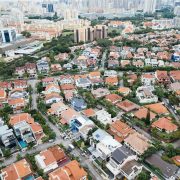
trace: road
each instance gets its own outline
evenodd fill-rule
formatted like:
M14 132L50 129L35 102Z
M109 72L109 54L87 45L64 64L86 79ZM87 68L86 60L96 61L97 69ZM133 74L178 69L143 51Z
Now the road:
M98 70L104 70L105 69L105 65L106 59L107 51L106 49L103 53L101 61L101 68Z
M174 109L169 103L168 99L162 98L162 100L164 103L166 107L171 113L174 117L177 123L180 125L180 116L176 113Z
M36 146L37 147L33 147L33 149L28 150L24 152L20 152L19 154L23 157L25 157L26 154L30 154L37 153L50 147L54 145L57 145L62 144L67 150L70 143L71 145L72 141L73 140L64 140L61 135L61 133L58 127L50 122L46 116L40 112L43 117L45 118L48 125L53 131L56 135L56 140L53 142L44 143ZM82 153L80 149L76 148L71 152L73 156L78 157L79 157L81 165L82 165L88 168L91 176L96 180L102 180L102 178L98 172L96 171L95 167L92 163L88 157L82 156ZM29 80L28 83L33 89L32 94L32 107L38 110L37 107L37 98L38 96L36 92L36 83L39 81L37 80ZM6 166L11 164L17 161L17 157L18 153L15 153L10 157L10 158L5 160L4 162L0 164L0 166Z

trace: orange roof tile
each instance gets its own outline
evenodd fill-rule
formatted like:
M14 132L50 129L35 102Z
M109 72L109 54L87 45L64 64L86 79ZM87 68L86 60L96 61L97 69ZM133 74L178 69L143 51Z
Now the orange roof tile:
M107 84L117 84L118 82L118 78L116 77L106 77L105 82Z
M117 102L122 100L122 97L116 94L110 94L108 95L104 98L108 101L109 101L114 104L114 103L118 103Z
M98 71L94 71L96 72L90 72L89 74L91 77L96 76L100 76L102 74Z
M26 121L28 124L33 124L34 123L34 119L32 118L30 114L26 113L20 113L22 114L12 115L10 118L9 124L13 126L14 125L22 121Z
M89 109L87 109L83 111L83 114L88 117L96 116L95 115L95 111L91 108Z
M54 157L52 152L49 150L43 150L45 151L41 151L39 155L44 158L43 160L46 166L50 166L48 165L55 163L53 162L57 162L56 161L55 157Z
M19 161L10 165L0 171L3 173L3 179L5 180L9 180L22 179L31 174L32 174L32 172L30 168L30 166L26 160L24 159L23 159Z
M66 159L66 156L64 152L60 147L56 145L57 146L50 147L48 150L52 152L53 155L57 162L64 161L62 160Z
M174 124L171 122L172 121L167 118L163 117L161 118L160 118L156 121L152 123L152 127L155 127L159 129L163 130L163 129L170 132L175 131L179 128Z
M154 103L156 104L151 104L144 106L147 108L154 112L154 113L159 114L164 114L169 113L166 107L161 103Z
M20 104L25 105L25 101L24 98L19 98L15 99L10 99L8 100L8 104L11 105L11 106Z
M138 118L138 119L142 119L147 117L148 109L143 107L141 108L134 113L134 116ZM150 111L150 119L153 120L156 116L156 114Z

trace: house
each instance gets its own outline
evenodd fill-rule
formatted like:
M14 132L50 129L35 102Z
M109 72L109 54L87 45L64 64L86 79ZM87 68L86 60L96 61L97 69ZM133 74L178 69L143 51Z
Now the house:
M29 92L28 94L26 90L25 92L25 90L21 88L16 88L18 89L12 89L14 90L10 91L9 96L9 98L14 99L21 98L28 99L29 95Z
M144 86L150 86L154 84L155 82L155 78L154 74L146 73L147 74L143 74L141 77L141 81Z
M110 95L106 95L105 98L105 99L113 104L115 104L121 101L122 101L122 97L116 94L108 94Z
M0 89L7 90L11 90L12 88L11 82L9 82L3 81L5 82L0 81Z
M121 174L127 178L129 180L135 179L135 178L142 170L142 165L140 165L137 161L138 158L137 157L132 151L125 146L120 146L122 147L117 148L112 154L109 161L106 165L106 166L114 176L113 180L114 178L115 180L117 175Z
M9 123L13 128L15 132L17 137L18 137L18 140L20 143L21 146L21 142L28 144L30 142L35 140L38 142L36 143L41 143L41 139L44 135L43 130L40 124L34 121L30 114L26 113L22 113L20 114L12 115L10 118Z
M160 155L156 154L153 154L153 155L147 158L146 157L146 162L152 166L158 168L159 168L163 175L163 178L166 180L175 180L176 178L178 179L179 172L178 174L179 168L173 164L171 164L163 160Z
M77 116L79 117L75 117L69 121L69 125L72 132L75 133L79 133L80 137L85 140L87 140L88 134L89 131L93 129L95 125L94 125L93 121L92 121L86 117L84 116Z
M105 80L105 84L108 85L113 86L117 86L118 84L118 78L116 77L106 77Z
M66 91L70 91L70 90L74 92L76 88L75 87L73 84L63 84L61 85L60 86L61 90L65 92Z
M117 60L108 60L108 68L110 69L113 68L111 69L119 67L119 61Z
M180 155L179 155L172 157L173 162L178 166L180 166Z
M76 86L80 88L87 89L91 87L91 81L87 78L78 78L77 80L76 78L75 84L76 82Z
M178 71L170 71L169 74L172 81L173 82L180 82L180 70L176 70Z
M159 63L157 59L152 59L149 58L145 59L145 65L147 66L158 67Z
M91 90L91 92L95 98L100 98L105 96L111 93L110 92L108 89L104 88L99 88L95 90Z
M24 98L19 98L15 99L8 99L8 104L12 107L14 112L19 112L20 111L21 112L24 107L25 107L26 103Z
M72 120L80 116L80 114L78 112L71 108L70 108L66 110L61 113L61 118L60 122L63 124L69 124L71 120Z
M51 64L51 72L55 73L62 70L62 68L60 64Z
M120 87L118 90L118 92L124 96L126 96L130 93L132 92L130 88L126 87Z
M127 77L127 81L131 86L136 82L138 78L136 74L128 74Z
M101 77L101 73L98 71L93 71L95 72L90 72L89 75L89 79L99 79Z
M40 170L41 168L45 174L46 173L47 173L58 168L58 165L56 160L53 154L50 150L46 149L47 150L42 151L38 154L35 156L35 160L36 164Z
M20 121L14 124L11 124L11 126L12 126L18 141L20 146L22 149L27 147L29 143L36 141L35 137L32 130L31 125L29 124L25 121Z
M166 133L170 133L178 130L178 126L173 123L172 120L172 119L164 117L160 118L156 121L154 122L153 122L151 126L154 128L156 128L161 131L165 131Z
M178 91L179 89L180 91L180 82L173 82L175 83L171 83L169 86L169 89L174 92Z
M23 89L27 89L28 85L27 86L27 81L25 80L14 80L12 83L13 88L16 89L20 88Z
M121 67L125 67L131 64L131 61L129 60L121 60Z
M55 115L59 117L60 117L62 112L68 109L69 107L62 102L56 102L58 103L54 103L52 104L50 110L49 108L47 114L50 115Z
M20 77L22 77L25 73L25 67L16 67L15 72L15 74L19 76Z
M139 106L136 104L126 99L126 100L123 101L116 104L116 106L123 110L123 111L128 112L139 109Z
M60 90L60 87L58 85L54 84L50 84L48 85L47 85L45 89L44 94L58 93L62 92Z
M96 119L100 122L105 125L113 123L112 122L111 114L106 111L106 110L103 109L96 112Z
M47 149L53 154L53 155L55 159L58 164L65 163L66 160L67 162L67 157L63 150L57 145L56 145L54 146L53 146Z
M73 67L74 66L70 63L66 63L68 64L64 64L63 67L64 69L71 70Z
M65 90L64 92L65 100L68 102L70 102L74 96L74 94L75 96L77 92L74 90Z
M82 114L89 118L89 117L93 117L97 115L96 114L95 111L91 108L87 109L86 109L82 111Z
M17 143L14 133L13 134L13 129L9 129L7 125L3 125L5 126L0 126L0 139L2 144L6 147L11 147L9 148L16 146L17 144Z
M26 179L30 179L34 178L33 175L33 173L30 168L30 164L24 159L21 160L16 162L2 169L1 170L0 178L3 180L9 180Z
M123 146L105 131L101 129L97 129L92 135L91 139L90 140L91 148L90 152L91 150L92 155L95 155L95 157L100 157L104 160L106 160L110 157L111 153L119 147Z
M45 59L40 59L42 60L38 60L36 65L37 65L38 72L42 74L48 74L50 68L49 67L48 61Z
M67 54L69 53L59 53L58 55L53 58L57 61L63 61L67 60L69 55Z
M152 104L146 105L144 106L153 112L159 115L164 114L165 115L169 114L169 113L166 107L161 103L154 103L156 104Z
M45 77L47 78L43 78L42 81L43 87L45 87L50 84L54 84L58 85L58 84L53 77Z
M138 61L133 61L133 66L138 67L136 68L140 68L144 67L144 62L141 60L136 60Z
M26 63L25 66L26 71L29 75L31 77L36 77L37 72L36 71L36 64L34 63Z
M134 112L134 116L140 120L146 119L147 115L149 110L147 108L143 107L138 110ZM154 118L155 120L156 114L151 111L150 112L150 120L152 121Z
M136 91L136 96L138 99L140 103L146 103L144 104L149 103L153 103L154 101L154 103L158 102L158 97L151 92L155 89L151 86L148 87L144 86L140 86L142 87L138 87Z
M7 100L7 94L5 90L1 89L0 90L0 101L1 103L5 103Z
M170 83L170 79L167 73L167 71L162 71L158 70L155 72L155 76L156 78L158 83L165 85L171 84Z
M141 155L150 147L149 141L146 137L141 134L137 133L139 132L135 132L133 133L132 133L126 138L124 140L125 145L127 146L135 152L136 154Z
M117 72L114 70L106 70L104 73L104 77L117 77Z
M115 139L119 142L122 142L127 136L133 132L133 129L130 127L125 123L119 120L118 120L114 122L110 125L110 127L108 131L114 138Z
M60 75L58 79L61 85L64 84L74 84L74 80L72 76L70 75Z
M53 92L49 94L45 94L45 102L46 104L50 104L59 102L63 102L63 97L58 94L60 93Z
M85 109L86 109L87 105L87 104L84 100L83 98L79 97L74 97L73 99L72 97L71 104L72 108L73 108L77 111L81 111Z
M112 60L117 60L120 56L119 52L110 52L109 55L109 59Z
M49 180L60 179L64 179L62 180L68 179L66 180L70 179L79 180L87 180L87 173L80 165L76 160L73 160L62 167L57 169L52 172L48 174L49 178Z

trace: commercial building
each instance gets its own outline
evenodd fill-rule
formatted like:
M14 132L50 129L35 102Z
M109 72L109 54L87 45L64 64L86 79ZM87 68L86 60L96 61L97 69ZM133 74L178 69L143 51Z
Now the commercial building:
M0 43L7 43L12 42L16 40L16 33L15 29L9 28L5 28L7 29L0 29Z

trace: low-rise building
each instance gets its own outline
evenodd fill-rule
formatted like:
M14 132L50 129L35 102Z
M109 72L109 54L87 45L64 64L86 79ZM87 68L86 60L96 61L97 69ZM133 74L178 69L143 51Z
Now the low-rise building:
M150 146L149 140L144 136L143 135L138 133L139 132L135 132L131 134L126 138L124 139L124 143L136 153L136 154L141 155L147 150Z
M35 156L35 160L37 165L39 169L42 169L44 173L47 173L58 168L58 165L56 160L52 152L51 151L46 149L47 150L42 151L38 154Z
M42 74L48 74L50 68L49 67L49 66L48 62L44 59L40 59L42 60L38 60L36 65L37 65L38 72Z
M0 126L0 139L2 144L6 147L11 147L9 148L16 146L17 144L15 136L13 132L13 129L9 129L7 125L3 125L5 126Z
M154 103L158 102L158 97L152 93L152 92L154 88L151 86L147 87L143 86L139 87L138 87L136 91L136 96L138 99L140 103L151 103L155 102Z
M87 180L87 173L80 165L76 160L74 160L72 161L60 168L59 168L48 174L49 176L49 180L59 179L63 178L64 180L66 179L83 180Z
M96 116L97 120L101 122L102 124L107 125L107 124L111 124L112 122L111 114L106 111L107 110L101 109L103 110L100 110L96 112Z
M114 180L115 179L117 175L121 174L127 178L128 180L132 180L133 179L140 173L142 169L142 165L140 165L137 161L138 158L137 157L132 151L125 146L120 146L122 147L117 148L112 154L109 161L106 165L106 166L111 172L114 176Z
M130 111L139 109L139 105L136 104L126 99L126 100L123 101L116 104L116 106L120 108L121 109L126 112L130 112Z
M160 117L157 121L153 122L151 126L154 128L156 128L161 131L163 131L163 129L166 133L170 133L178 130L178 126L173 123L171 118L167 118L163 117L161 119Z
M72 97L71 104L72 108L73 108L77 111L81 111L85 109L86 109L87 105L87 104L83 98L79 97L74 97L73 99Z
M108 89L104 88L99 88L95 90L92 90L91 92L95 98L100 98L110 94L110 91Z
M110 127L108 131L114 138L115 139L119 142L122 142L127 136L133 132L133 129L125 123L119 120L118 120L114 122L110 125Z
M63 102L63 97L58 94L60 93L53 93L55 92L49 94L45 94L45 102L46 104L50 104L59 102Z
M154 74L143 74L141 77L141 81L144 86L150 86L154 84L155 82L155 78Z
M68 109L69 107L62 102L56 102L58 103L54 103L52 104L50 110L49 108L47 114L50 115L55 115L59 117L60 117L62 112Z
M16 162L6 167L1 170L0 178L3 180L7 180L28 179L32 179L32 178L34 179L33 173L31 169L30 168L30 164L24 159L21 160Z

